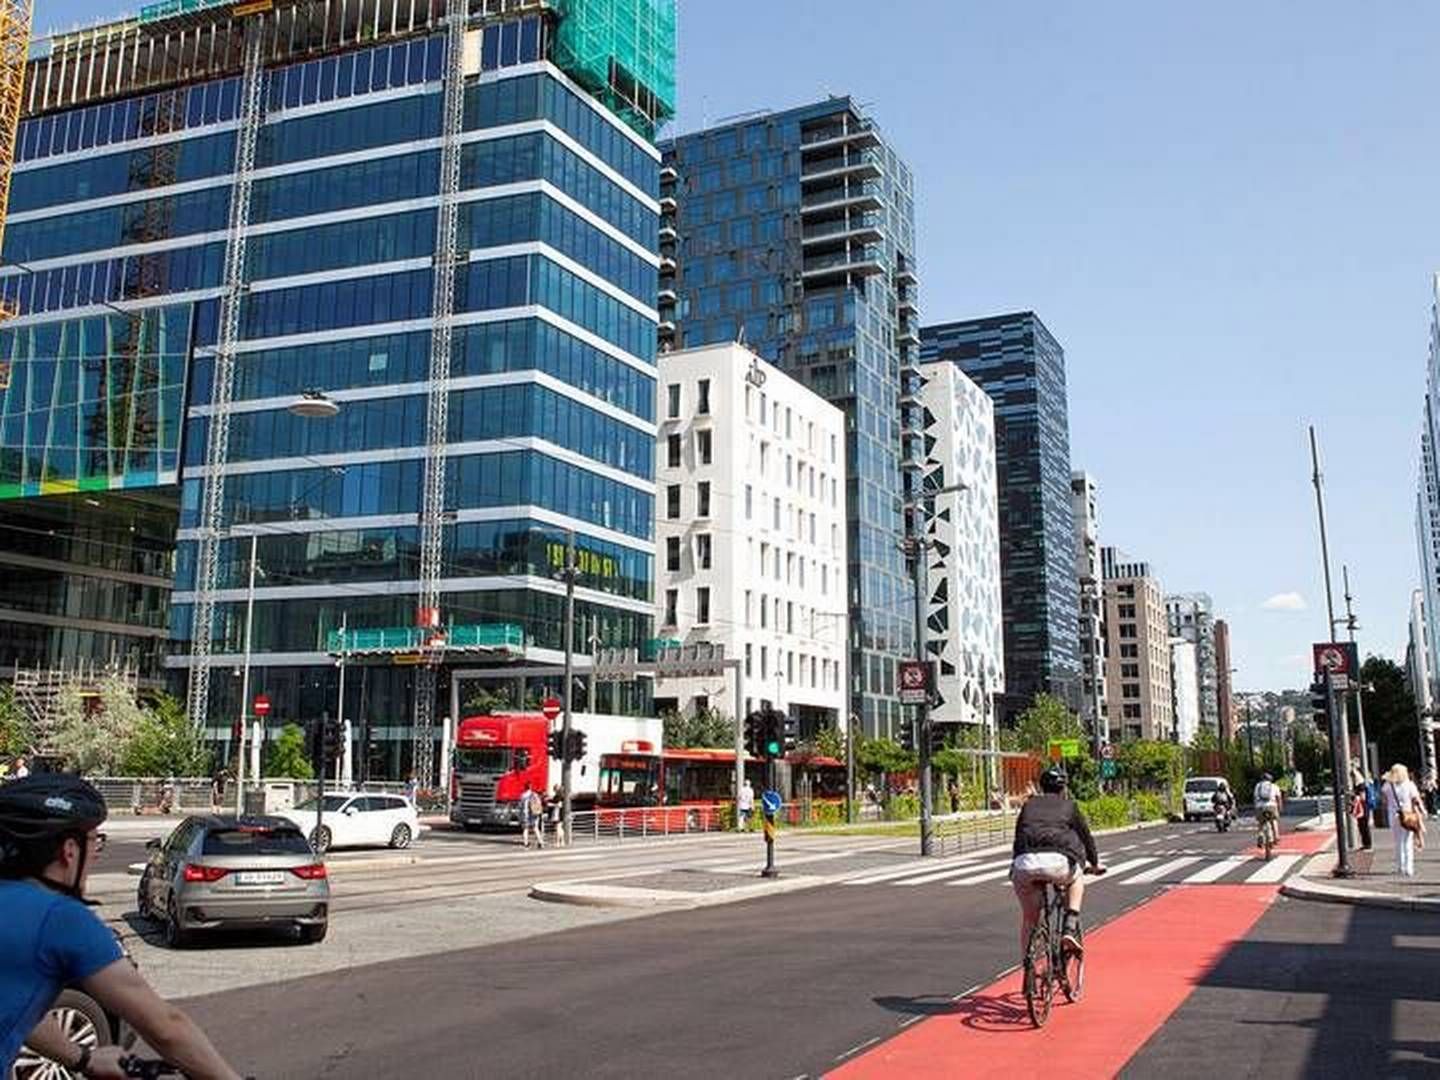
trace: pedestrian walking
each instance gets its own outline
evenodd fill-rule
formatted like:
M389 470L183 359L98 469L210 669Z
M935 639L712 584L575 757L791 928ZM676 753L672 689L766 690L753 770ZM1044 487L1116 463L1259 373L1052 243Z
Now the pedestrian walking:
M1363 850L1371 850L1373 846L1370 815L1370 787L1363 775L1357 769L1352 771L1352 781L1350 813L1356 820L1359 829Z
M412 805L418 807L418 797L419 785L418 778L413 770L408 773L405 790L406 797Z
M10 775L10 779L15 780L23 779L31 775L25 758L22 754L15 759L15 763Z
M1396 872L1405 877L1414 877L1414 853L1416 840L1423 830L1423 806L1417 786L1410 780L1407 766L1396 763L1385 775L1384 797L1394 844L1396 861Z
M750 780L746 778L743 783L737 799L737 809L741 830L748 829L753 812L754 798L754 791Z
M544 812L543 799L539 792L535 791L527 780L520 802L522 825L522 845L528 849L533 835L537 851L544 848L543 838Z
M562 818L563 802L563 792L560 785L555 785L551 795L547 813L551 829L552 843L559 848L566 845L564 833L565 823Z

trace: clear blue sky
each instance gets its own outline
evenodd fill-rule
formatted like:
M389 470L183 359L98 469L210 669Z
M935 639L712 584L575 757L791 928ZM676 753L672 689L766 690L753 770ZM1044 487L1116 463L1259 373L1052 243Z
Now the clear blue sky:
M1102 539L1153 563L1167 591L1207 590L1230 623L1239 688L1285 688L1308 683L1309 648L1326 627L1305 424L1318 424L1325 454L1337 599L1340 561L1350 563L1365 650L1403 655L1408 597L1417 580L1413 500L1432 273L1440 268L1440 110L1434 105L1440 8L1418 0L1365 7L1341 3L1002 2L681 0L678 132L740 112L848 93L865 103L915 170L923 321L1033 308L1067 348L1073 461L1101 483ZM116 12L114 0L39 0L36 27L61 27ZM1298 593L1305 610L1265 610L1268 598Z

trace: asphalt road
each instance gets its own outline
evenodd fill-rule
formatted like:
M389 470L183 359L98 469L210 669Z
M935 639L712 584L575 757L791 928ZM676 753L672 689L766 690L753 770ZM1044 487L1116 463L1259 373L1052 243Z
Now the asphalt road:
M738 904L593 926L489 946L353 967L343 974L304 978L191 998L185 1004L243 1070L260 1077L429 1075L784 1077L819 1075L853 1052L950 1006L954 998L993 980L1012 966L1018 956L1015 901L1003 880L965 888L839 884ZM1108 837L1101 854L1112 864L1147 851L1244 852L1253 838L1243 829L1220 835L1207 825L1188 825ZM1097 883L1086 901L1087 924L1094 928L1152 897L1164 885Z

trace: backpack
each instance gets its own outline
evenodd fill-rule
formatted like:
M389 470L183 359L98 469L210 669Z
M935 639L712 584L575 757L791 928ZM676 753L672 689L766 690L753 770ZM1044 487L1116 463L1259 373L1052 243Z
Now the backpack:
M1379 800L1377 791L1373 781L1367 780L1365 783L1365 802L1368 810L1373 811L1378 807Z
M1255 794L1257 801L1263 803L1269 803L1273 801L1275 792L1273 783L1267 781L1263 781L1257 786Z

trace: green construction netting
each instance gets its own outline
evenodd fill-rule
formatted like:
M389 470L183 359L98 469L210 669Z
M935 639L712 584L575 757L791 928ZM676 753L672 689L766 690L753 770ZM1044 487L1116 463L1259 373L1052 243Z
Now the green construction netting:
M675 0L555 0L555 8L561 17L554 41L552 59L626 121L632 128L651 138L661 123L675 112L676 14Z

